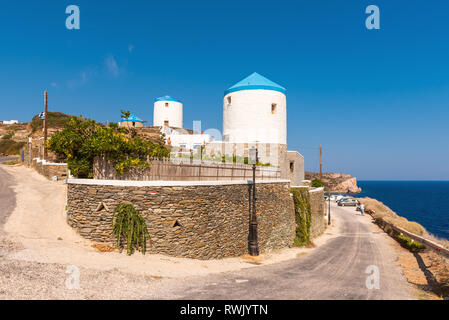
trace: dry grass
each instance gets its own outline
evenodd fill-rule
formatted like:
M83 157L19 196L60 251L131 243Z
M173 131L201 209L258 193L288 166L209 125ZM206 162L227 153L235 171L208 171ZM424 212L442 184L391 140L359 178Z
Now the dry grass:
M361 203L365 204L365 210L373 216L373 218L378 219L382 218L385 221L394 225L402 228L412 233L423 236L427 239L435 242L449 249L449 240L438 237L427 232L425 228L417 222L409 221L405 218L398 215L380 201L370 198L367 197L358 199Z
M116 248L108 245L102 244L94 244L91 246L101 252L111 252L116 250Z
M248 254L244 254L246 255L241 256L246 262L254 264L262 264L262 257L260 256L252 256Z
M306 252L300 252L296 254L296 256L297 258L305 256L309 253Z
M449 249L449 240L442 238L439 237L432 234L427 234L429 235L425 237L432 241L438 243L443 246Z
M15 166L20 165L22 164L18 161L20 160L13 160L11 161L1 162L1 164L11 166Z
M428 235L428 233L424 227L417 222L409 221L406 218L399 216L388 207L381 202L377 200L370 198L366 197L358 199L358 200L365 205L365 210L369 213L376 219L382 219L386 222L390 223L396 226L404 229L412 233L419 235Z

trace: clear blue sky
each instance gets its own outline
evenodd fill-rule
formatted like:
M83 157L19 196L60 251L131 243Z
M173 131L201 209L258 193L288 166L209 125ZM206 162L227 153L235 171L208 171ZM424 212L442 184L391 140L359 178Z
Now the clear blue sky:
M2 1L0 13L0 66L1 118L28 121L42 109L44 89L49 91L49 109L84 116L103 122L120 120L120 109L128 109L152 123L153 98L167 94L180 98L184 104L184 124L191 128L193 120L202 120L204 128L222 128L222 99L224 90L253 72L257 72L287 88L288 132L289 149L298 150L306 157L306 169L318 171L318 145L324 145L324 171L346 172L363 179L449 179L449 1L352 1L348 0L284 1L241 0L217 1ZM78 4L81 12L81 30L65 29L66 5ZM365 25L365 8L372 3L380 7L380 30L366 30Z

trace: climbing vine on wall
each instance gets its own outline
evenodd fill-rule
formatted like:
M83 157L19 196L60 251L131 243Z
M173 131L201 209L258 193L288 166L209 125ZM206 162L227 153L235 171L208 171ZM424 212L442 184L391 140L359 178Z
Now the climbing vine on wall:
M296 236L294 242L294 246L305 246L311 244L310 233L311 221L312 215L311 211L310 198L309 194L307 190L292 188L291 192L293 196L295 210L296 230Z
M126 240L127 254L130 255L134 252L135 248L145 254L146 250L146 243L150 238L145 220L133 206L132 204L121 203L117 206L114 212L113 220L113 232L116 236L117 240L117 246L122 248L122 243Z

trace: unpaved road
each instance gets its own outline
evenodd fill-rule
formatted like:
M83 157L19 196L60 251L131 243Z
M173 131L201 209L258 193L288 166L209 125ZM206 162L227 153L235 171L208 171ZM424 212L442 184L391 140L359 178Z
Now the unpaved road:
M305 255L290 260L269 265L256 266L236 271L224 272L202 276L192 276L173 278L161 278L127 272L121 268L100 269L88 264L80 266L80 289L69 289L66 285L67 275L67 267L70 263L70 256L61 262L54 258L42 257L42 261L27 260L19 257L25 256L32 251L5 232L0 231L0 299L194 299L412 299L412 288L403 277L401 269L395 262L397 256L395 242L371 223L371 218L355 212L354 208L339 208L333 204L332 213L334 221L339 227L330 229L325 242ZM0 230L4 224L16 205L17 195L13 190L16 183L15 178L0 167ZM369 266L379 271L379 289L369 289L366 285L367 278L370 274L365 273ZM53 245L48 251L62 251L67 248L58 249L59 241L48 242L41 239L27 239L27 243L36 243L48 246ZM93 259L99 259L86 250L86 260L89 253ZM73 250L75 265L75 252L80 257L77 251ZM130 258L124 255L119 260Z
M12 186L15 184L14 177L5 171L0 169L0 233L2 228L7 218L11 213L15 207L15 195L13 189L12 191Z
M312 253L306 256L273 265L243 270L225 275L212 275L205 278L198 278L182 285L170 293L178 298L187 299L339 299L412 299L411 292L411 287L403 276L400 267L395 264L396 256L392 240L372 224L370 216L362 216L355 211L354 207L342 208L332 204L331 214L338 219L340 226L340 232ZM368 289L366 285L367 278L370 274L364 273L369 266L373 266L379 270L379 289Z

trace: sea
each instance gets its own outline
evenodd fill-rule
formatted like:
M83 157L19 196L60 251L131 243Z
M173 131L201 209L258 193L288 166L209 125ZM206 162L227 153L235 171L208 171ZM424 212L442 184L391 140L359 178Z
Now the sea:
M404 217L411 221L416 221L425 227L427 231L441 238L449 239L449 181L365 181L357 181L357 185L362 188L362 192L356 195L356 197L370 197L382 202L399 215Z

